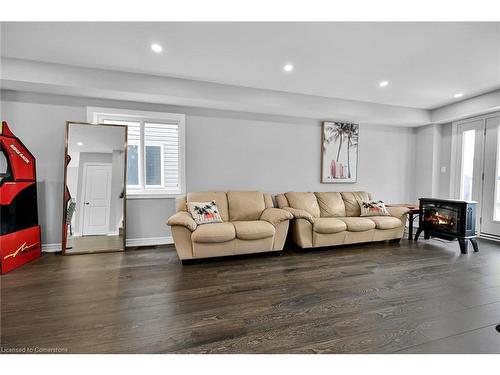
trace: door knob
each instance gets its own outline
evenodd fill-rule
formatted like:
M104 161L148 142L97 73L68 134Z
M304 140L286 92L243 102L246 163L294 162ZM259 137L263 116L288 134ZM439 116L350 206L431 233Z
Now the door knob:
M85 205L89 205L89 202L85 202Z

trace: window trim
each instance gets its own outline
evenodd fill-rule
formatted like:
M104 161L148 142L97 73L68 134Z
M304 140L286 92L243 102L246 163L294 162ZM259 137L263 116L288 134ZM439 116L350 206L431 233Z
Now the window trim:
M97 107L87 107L87 121L98 124L103 122L103 117L112 117L113 119L127 121L135 121L158 123L164 122L178 125L179 145L179 190L170 192L165 189L145 188L140 190L127 188L127 199L176 198L186 193L186 177L185 168L186 164L185 145L185 114L147 111ZM144 141L144 126L141 126L140 149L139 155L145 150ZM144 164L145 155L140 155L140 163ZM139 180L142 184L142 172L139 177Z

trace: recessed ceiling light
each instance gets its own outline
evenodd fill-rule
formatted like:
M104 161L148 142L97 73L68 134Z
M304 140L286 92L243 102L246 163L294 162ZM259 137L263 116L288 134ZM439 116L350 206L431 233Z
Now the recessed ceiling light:
M83 146L83 143L81 142L77 142L78 147L79 146Z
M380 87L385 87L390 83L387 81L381 81L379 84Z
M151 48L154 52L159 53L161 53L163 49L163 48L160 44L154 43L151 46Z
M295 67L291 64L286 64L283 69L284 69L285 72L291 72L294 68Z
M456 93L454 96L454 98L459 98L463 96L463 93Z

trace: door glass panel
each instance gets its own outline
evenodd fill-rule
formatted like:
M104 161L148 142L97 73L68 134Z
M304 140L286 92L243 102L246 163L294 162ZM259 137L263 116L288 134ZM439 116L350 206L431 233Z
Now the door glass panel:
M462 165L461 176L461 199L466 200L472 200L473 169L474 161L475 133L474 129L463 132L462 155L462 160L461 167Z
M494 214L494 220L496 221L500 221L500 126L498 126L497 131L497 159L496 166L495 183L495 187L494 208L493 210Z

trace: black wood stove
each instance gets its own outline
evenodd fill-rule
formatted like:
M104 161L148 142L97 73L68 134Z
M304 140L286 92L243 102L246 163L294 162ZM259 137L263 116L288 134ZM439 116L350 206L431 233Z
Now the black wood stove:
M422 232L424 232L424 238L428 240L431 236L448 240L458 239L462 255L468 253L468 242L471 242L475 252L479 252L476 240L476 202L468 201L444 199L424 198L420 198L419 227L415 236L416 241Z

